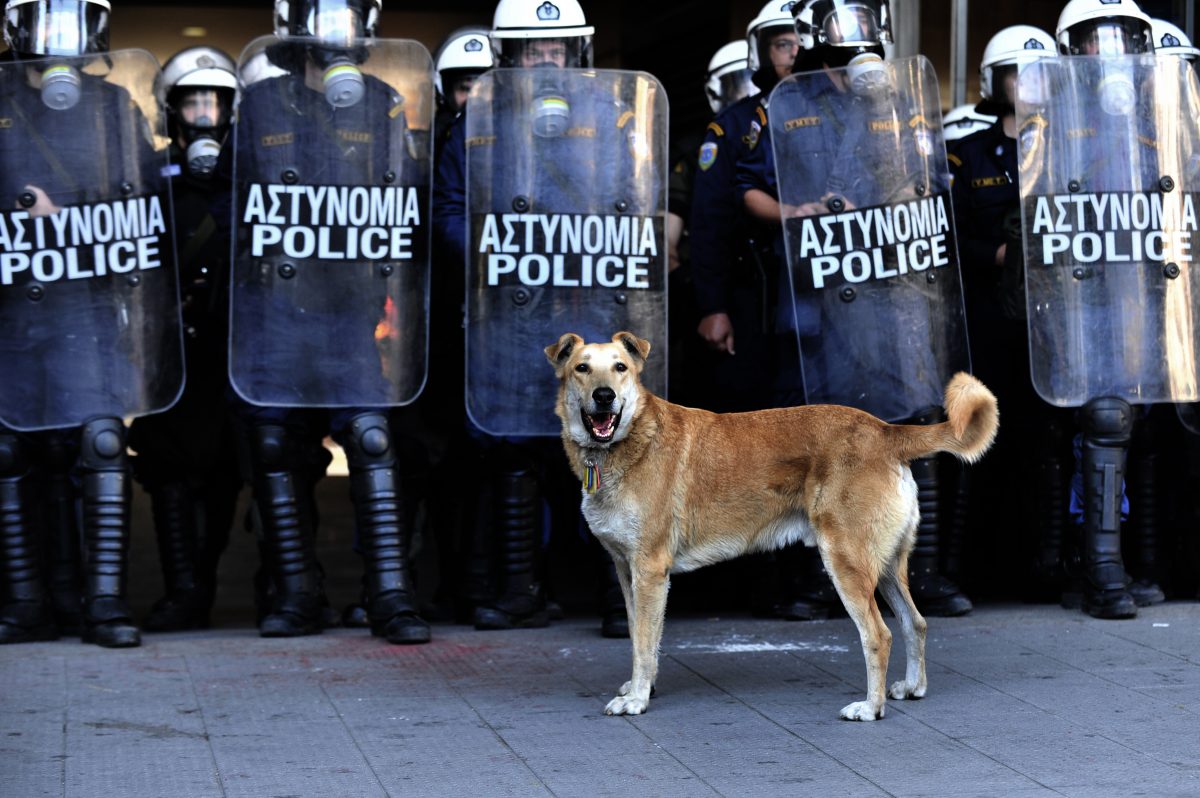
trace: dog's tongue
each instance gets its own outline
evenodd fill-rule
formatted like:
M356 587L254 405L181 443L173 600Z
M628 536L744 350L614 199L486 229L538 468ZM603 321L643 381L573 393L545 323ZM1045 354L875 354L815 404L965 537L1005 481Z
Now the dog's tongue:
M615 418L615 414L599 414L592 417L593 430L596 435L602 437L607 437L612 435Z

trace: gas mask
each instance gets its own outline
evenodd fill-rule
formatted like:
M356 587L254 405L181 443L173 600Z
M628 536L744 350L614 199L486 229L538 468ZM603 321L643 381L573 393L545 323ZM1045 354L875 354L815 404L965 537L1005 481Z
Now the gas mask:
M67 64L56 64L47 68L41 75L41 101L49 108L60 111L72 109L81 100L81 79L77 70Z
M182 88L172 96L172 112L175 135L181 144L186 143L186 162L189 173L198 178L209 178L215 170L231 123L232 111L232 98L230 90L208 87Z
M552 64L545 64L538 67L545 74L539 74L536 80L531 107L531 127L534 134L542 138L553 138L563 135L567 129L570 121L571 109L562 89L562 73Z
M851 91L857 96L876 96L885 91L890 81L888 72L882 57L873 52L862 52L853 56L847 65L847 69L850 82Z
M312 53L313 60L322 71L322 81L325 97L328 103L335 108L346 108L354 106L363 99L365 92L365 79L351 51L313 48Z

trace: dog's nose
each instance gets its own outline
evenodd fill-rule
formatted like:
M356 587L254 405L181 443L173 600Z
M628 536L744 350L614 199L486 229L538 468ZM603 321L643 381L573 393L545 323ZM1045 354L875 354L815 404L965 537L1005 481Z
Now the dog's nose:
M616 397L615 391L609 387L599 387L594 390L592 396L597 405L604 406L611 406Z

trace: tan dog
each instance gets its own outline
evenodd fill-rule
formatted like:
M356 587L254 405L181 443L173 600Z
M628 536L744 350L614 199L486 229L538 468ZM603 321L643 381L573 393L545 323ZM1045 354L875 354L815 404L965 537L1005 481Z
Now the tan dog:
M927 624L914 605L907 586L907 564L919 519L917 490L907 462L944 450L972 463L990 447L998 427L997 400L975 377L957 373L945 391L946 423L927 426L890 425L860 410L830 404L724 415L673 405L642 388L639 378L651 345L629 332L619 332L610 343L588 344L571 332L544 350L561 382L556 411L563 423L563 440L570 463L584 483L583 511L592 531L614 559L626 603L633 648L633 676L604 709L608 715L644 713L655 681L670 573L683 572L749 552L776 549L798 541L817 546L827 570L859 632L867 665L868 699L843 707L841 718L866 721L884 717L885 681L892 637L874 600L877 586L902 625L907 661L905 680L894 683L888 694L895 699L922 698L927 691L924 651Z

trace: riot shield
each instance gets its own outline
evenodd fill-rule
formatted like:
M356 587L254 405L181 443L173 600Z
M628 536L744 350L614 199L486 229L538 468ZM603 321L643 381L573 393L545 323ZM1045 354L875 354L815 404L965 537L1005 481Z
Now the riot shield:
M230 380L238 393L253 404L287 407L380 407L407 404L417 398L425 382L427 352L431 157L427 135L433 108L431 57L420 43L397 40L365 40L349 48L335 48L310 39L263 37L251 43L241 56L239 69L245 81L234 132L234 226L230 337Z
M791 75L777 86L770 99L770 125L791 290L783 289L781 317L795 330L806 402L840 404L860 408L888 421L905 420L942 403L946 383L956 371L969 369L962 291L936 79L928 60L918 57L878 63L874 72L864 75L851 68Z
M657 347L642 376L644 386L661 395L666 388L666 268L667 98L660 84L647 73L551 69L491 70L475 82L466 109L468 248L467 260L466 403L469 416L477 427L494 435L558 435L562 427L554 412L558 385L546 363L542 349L567 332L576 332L589 341L608 341L615 332L629 329Z
M158 65L146 51L126 50L99 55L6 62L0 69L0 294L0 418L5 425L24 430L73 427L95 417L133 417L160 411L172 406L183 386L182 344L167 168L167 138L152 88Z
M1023 68L1019 79L1017 113L1031 371L1035 389L1048 403L1076 407L1095 397L1112 396L1134 403L1197 400L1197 310L1200 299L1200 273L1194 263L1197 251L1197 128L1200 123L1200 95L1195 74L1180 59L1125 55L1117 58L1083 57L1048 59Z

